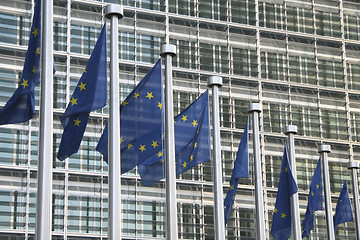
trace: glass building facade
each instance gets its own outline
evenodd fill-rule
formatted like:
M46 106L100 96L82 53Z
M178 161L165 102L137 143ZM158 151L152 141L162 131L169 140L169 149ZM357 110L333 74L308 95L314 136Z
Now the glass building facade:
M177 54L173 61L174 107L175 114L180 112L206 90L208 77L214 75L223 76L224 85L220 90L220 122L224 194L226 194L237 149L248 114L249 102L260 102L263 107L260 117L262 176L264 180L264 205L266 213L266 232L268 239L279 179L283 147L286 140L285 127L290 124L297 125L298 133L295 137L297 176L299 191L301 221L305 213L310 182L319 157L318 145L322 143L331 144L332 152L328 155L333 211L344 180L350 181L350 172L347 168L349 160L360 160L360 10L360 4L354 0L123 0L94 1L89 0L54 0L54 54L56 70L54 77L54 157L48 161L53 161L53 239L106 239L108 223L108 167L95 148L108 118L108 106L91 114L79 152L62 162L55 158L62 134L60 119L88 60L104 22L104 6L110 3L123 4L124 18L119 21L120 97L124 99L158 59L161 45L168 41L177 46ZM0 126L0 239L34 239L36 206L39 115L39 88L36 88L36 116L27 123ZM161 181L149 187L143 187L136 169L122 175L122 230L124 239L165 239L165 183ZM35 0L0 0L0 107L4 106L18 85L24 63ZM177 177L177 187L179 239L214 240L212 167L210 160ZM250 178L241 179L232 214L226 228L227 239L256 239L252 146L250 141ZM326 239L325 212L318 211L311 239ZM339 226L336 234L339 239L355 239L355 226L352 221ZM349 183L350 197L352 191Z

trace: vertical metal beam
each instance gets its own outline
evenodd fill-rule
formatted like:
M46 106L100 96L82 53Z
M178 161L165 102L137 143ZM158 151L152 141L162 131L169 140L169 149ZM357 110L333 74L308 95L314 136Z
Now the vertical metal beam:
M293 125L287 125L285 134L288 135L289 159L291 170L291 172L295 181L296 183L297 181L296 166L295 153L294 138L294 134L297 134L297 126ZM301 228L300 219L299 206L298 193L296 193L291 196L292 218L293 223L294 239L299 240L301 240Z
M36 240L52 239L52 181L53 159L53 68L54 64L53 59L53 0L48 0L46 1L41 1L41 11L42 15L41 28L41 35L42 39L41 48L41 60L40 64L41 72L41 89L40 112L39 143L38 179L38 186L36 212Z
M121 165L120 142L120 108L119 85L119 75L118 52L119 52L118 45L118 20L123 17L123 10L121 5L111 4L105 8L105 17L110 19L111 23L110 30L111 28L110 47L110 101L109 134L109 163L108 161L109 175L108 179L109 185L108 214L109 218L108 223L108 240L121 240L121 234L122 225L121 218Z
M321 144L319 147L318 152L321 154L322 164L323 183L324 189L325 205L327 229L327 239L331 240L335 240L334 229L331 201L330 188L329 170L328 165L327 153L331 153L331 149L330 145Z
M225 240L225 227L223 198L222 175L221 153L220 136L220 119L218 88L222 86L222 78L217 76L213 76L208 79L208 87L212 87L212 111L213 133L213 163L214 195L214 199L215 203L214 210L215 234L215 240Z
M254 167L255 177L254 181L255 183L255 197L256 207L255 205L256 211L256 239L261 240L266 240L265 229L264 203L263 189L262 170L260 152L259 124L259 114L262 110L261 104L257 103L250 103L249 111L252 115L253 142Z
M353 199L354 203L355 213L355 221L356 235L356 239L359 240L360 240L360 217L359 198L359 189L357 172L359 168L359 165L357 161L350 161L349 164L348 168L350 169L352 178Z
M176 55L176 46L171 44L164 44L161 48L161 55L165 60L165 145L166 173L166 240L173 240L178 238L177 210L176 189L176 180L175 157L174 123L173 102L172 74L172 57Z

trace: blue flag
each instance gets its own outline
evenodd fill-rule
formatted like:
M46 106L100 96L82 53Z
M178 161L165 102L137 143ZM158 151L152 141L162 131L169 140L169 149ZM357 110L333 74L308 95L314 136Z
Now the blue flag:
M224 205L225 209L224 211L225 221L225 225L227 224L233 205L236 193L239 180L239 178L247 178L249 175L249 171L248 169L249 165L248 148L248 128L249 120L248 120L245 127L239 146L236 159L234 163L234 167L232 173L232 175L230 181L230 188L228 192L224 201Z
M106 105L107 93L107 67L106 32L106 24L104 24L96 44L85 69L76 87L65 112L61 119L61 123L64 129L57 157L59 160L63 160L78 151L88 120L90 112L103 107Z
M18 88L16 90L5 106L1 109L0 114L0 125L18 123L25 122L33 118L33 116L35 113L35 102L34 89L40 82L40 56L41 34L41 4L40 0L37 0L35 7L28 48L26 55L24 66Z
M318 210L322 210L323 209L322 202L322 188L321 167L321 158L319 158L318 163L313 175L310 187L310 191L309 192L307 209L305 214L305 218L302 223L303 227L303 229L302 238L309 237L310 235L310 231L313 230L314 226L313 222L314 220L314 212Z
M121 172L124 173L132 169L161 149L161 138L160 140L163 117L163 94L162 87L161 64L161 59L159 59L155 65L146 75L122 103L120 109L120 126L121 168ZM104 159L107 163L108 157L108 127L107 124L97 146L96 150L103 154Z
M338 200L337 202L335 214L333 218L334 222L334 231L336 234L337 225L346 222L353 221L353 217L351 204L347 187L347 182L345 181Z
M290 197L298 191L296 183L292 175L289 165L288 159L287 146L285 145L282 164L281 170L278 191L274 211L273 215L273 219L271 231L271 235L277 240L284 239L289 239L291 235L291 227L292 223L291 210L291 206Z
M208 95L208 91L203 94L187 108L177 116L175 118L174 128L175 136L175 147L176 169L176 174L178 175L187 171L197 165L207 161L210 159L210 127L209 118ZM165 165L164 152L162 147L161 150L157 151L154 155L148 158L144 163L139 165L139 172L144 186L147 186L164 178L165 178L165 173L164 169Z

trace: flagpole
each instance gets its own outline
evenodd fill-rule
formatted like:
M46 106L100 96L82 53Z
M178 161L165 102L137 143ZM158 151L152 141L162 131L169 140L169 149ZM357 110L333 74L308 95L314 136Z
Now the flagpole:
M213 121L213 165L214 187L214 193L215 207L214 211L215 231L215 240L225 240L225 229L224 208L224 204L222 180L222 170L221 157L220 134L219 106L218 88L222 86L222 77L215 76L211 76L208 80L208 87L212 87L212 103L213 109L212 113Z
M118 20L123 17L123 11L122 6L115 4L106 5L105 12L105 17L111 20L110 33L111 33L110 40L110 100L109 135L109 152L108 167L109 171L108 180L109 184L108 211L109 220L108 221L108 240L121 240L121 230L122 226L121 219L121 170L120 139L120 106L119 87L118 42Z
M54 65L53 58L53 0L48 0L46 1L41 1L41 17L41 34L42 40L41 47L41 60L40 64L41 72L41 88L40 111L39 142L38 180L38 186L36 212L36 240L52 239L52 180L53 158L53 69Z
M253 143L254 166L255 178L255 190L256 212L256 228L257 234L256 238L260 240L266 240L265 229L264 203L263 194L263 189L262 172L261 165L260 150L259 127L259 114L262 110L260 103L250 103L249 110L248 112L252 115Z
M172 73L172 57L176 55L176 46L171 44L164 44L161 48L161 57L165 59L165 148L166 170L166 240L173 240L178 238L177 213L176 186L175 152L174 125L173 100Z
M360 240L360 217L359 200L359 196L358 179L357 172L359 168L359 165L357 161L350 161L349 164L348 168L350 169L352 177L352 181L353 197L355 212L355 221L356 235L356 239L359 240Z
M322 164L324 193L325 201L326 220L327 226L327 239L332 240L336 239L335 238L334 231L334 226L332 212L331 199L330 190L330 186L329 173L328 164L327 153L331 153L331 149L330 145L321 144L319 147L318 152L321 153Z
M287 125L285 134L288 135L289 159L291 170L291 172L295 181L296 183L297 181L296 165L295 154L294 139L294 135L297 134L297 126L293 125ZM292 210L292 216L294 235L294 239L299 240L301 240L301 227L300 220L299 205L298 194L297 192L291 196Z

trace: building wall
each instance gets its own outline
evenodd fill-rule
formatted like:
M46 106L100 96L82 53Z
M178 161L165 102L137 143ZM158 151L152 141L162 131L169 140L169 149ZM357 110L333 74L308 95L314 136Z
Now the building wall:
M223 76L224 84L220 91L221 138L224 192L226 194L237 149L248 114L248 103L259 101L263 107L260 122L262 163L265 191L266 231L269 236L279 176L283 147L286 140L285 127L290 124L298 125L298 132L295 139L301 221L305 212L309 185L319 156L317 150L320 143L330 144L333 150L329 155L329 164L333 210L344 180L350 181L350 173L347 166L349 160L360 160L360 63L358 59L360 51L360 4L349 0L135 0L108 1L73 0L54 0L54 52L56 71L54 78L54 156L52 160L54 164L53 189L53 239L105 239L107 235L108 201L107 166L95 148L108 117L108 107L92 113L79 152L62 162L55 158L62 134L60 119L86 64L104 21L103 7L110 2L124 4L124 18L119 21L120 96L123 100L158 59L160 46L167 41L177 46L178 52L174 60L174 111L179 113L207 89L207 77L214 75ZM37 176L39 109L39 87L36 91L36 116L29 123L0 126L0 239L34 239ZM4 105L14 91L20 79L26 52L34 0L0 0L0 106ZM123 236L128 239L162 239L165 234L165 183L160 182L149 187L142 186L137 170L122 175ZM214 239L212 164L208 162L179 176L177 184L179 239ZM250 152L250 178L241 179L232 215L227 226L227 239L255 239L254 184L251 147ZM312 239L326 239L326 230L324 212L317 212ZM354 223L350 222L338 226L337 237L344 239L355 239Z

